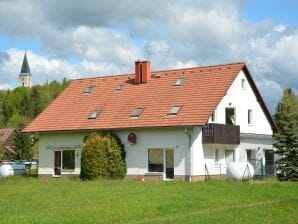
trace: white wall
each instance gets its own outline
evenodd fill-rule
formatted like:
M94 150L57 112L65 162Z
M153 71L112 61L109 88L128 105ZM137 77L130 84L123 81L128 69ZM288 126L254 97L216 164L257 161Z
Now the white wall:
M203 145L204 161L210 169L211 174L219 174L219 169L214 164L214 150L219 148L220 163L225 167L224 151L227 149L234 149L235 161L247 161L246 154L246 150L249 149L256 150L256 159L263 160L263 164L265 162L264 157L264 150L273 149L272 145L274 142L271 137L273 133L271 126L264 113L243 71L241 71L238 75L225 95L218 105L215 111L215 123L225 124L225 108L235 108L236 114L236 125L239 125L241 134L240 145L236 146L230 145L225 145L207 144ZM248 111L249 109L253 111L252 118L252 124L248 124ZM245 79L245 88L242 88L242 79ZM251 137L242 137L247 134L252 134ZM211 116L208 122L211 123Z
M184 128L164 128L162 129L144 129L124 130L113 132L121 139L122 143L125 143L125 149L127 153L126 158L127 170L127 174L136 175L142 175L148 172L148 148L174 149L174 175L185 175L185 165L186 167L185 159L187 158L188 138L184 132ZM127 145L127 135L132 132L136 133L137 139L137 145Z
M228 107L236 108L236 125L240 125L240 133L248 133L263 134L272 135L272 130L270 124L267 119L263 112L261 107L255 96L253 91L243 71L241 71L238 75L229 89L227 93L220 102L215 111L216 117L215 123L220 123L225 124L225 108ZM252 125L248 125L248 109L250 109L253 111L252 120ZM241 80L244 79L246 84L244 90L241 86ZM211 117L208 121L211 122Z
M185 133L184 128L165 128L161 129L145 129L123 130L114 131L125 146L126 153L127 174L132 175L143 175L148 172L148 149L151 148L174 149L174 171L175 175L185 175L188 144L188 137ZM83 138L88 134L83 132L62 132L58 133L40 133L39 154L39 174L47 174L54 175L54 151L59 149L60 146L70 147L74 146L75 147L79 145L81 147L76 149L76 153L75 170L72 172L62 170L62 174L80 174L80 165L81 153ZM137 145L127 145L127 137L132 131L137 135Z
M66 171L62 170L62 174L80 174L80 168L81 148L84 136L86 136L86 133L73 132L71 133L40 133L39 138L39 163L38 174L47 174L54 175L54 151L61 150L61 147L69 147L69 149L73 148L76 152L75 159L75 169L72 171Z
M204 158L203 162L207 167L210 175L215 175L220 174L226 174L225 154L225 150L234 150L235 160L237 162L242 162L247 161L247 150L252 150L255 156L255 160L253 165L256 169L254 174L261 175L261 166L265 167L265 163L264 150L273 150L273 146L274 140L265 135L263 136L252 136L250 137L242 136L240 141L240 145L235 145L213 144L204 144L203 147ZM215 163L215 149L219 149L219 161L217 165ZM204 170L205 173L205 167ZM200 174L203 175L205 174Z

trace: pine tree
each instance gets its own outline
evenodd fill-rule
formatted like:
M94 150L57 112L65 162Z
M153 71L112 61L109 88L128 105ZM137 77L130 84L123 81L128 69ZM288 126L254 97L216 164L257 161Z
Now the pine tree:
M26 160L32 160L33 157L32 144L31 138L29 134L22 133L21 131L24 127L24 125L20 123L18 129L15 130L15 135L14 140L15 146L17 153L17 159Z
M278 105L276 111L276 122L279 129L279 132L274 135L275 138L278 142L274 145L277 150L276 152L279 156L277 163L277 175L280 180L298 180L298 119L297 121L298 107L297 99L291 89L285 89L283 97L281 101Z
M41 96L36 86L35 85L32 89L31 93L30 94L31 110L31 118L34 118L41 113L43 108L42 107Z

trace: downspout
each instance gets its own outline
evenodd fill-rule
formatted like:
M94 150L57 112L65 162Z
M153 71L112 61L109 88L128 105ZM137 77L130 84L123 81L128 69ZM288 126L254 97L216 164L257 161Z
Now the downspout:
M191 135L188 131L186 127L184 129L185 133L188 137L188 164L189 168L188 166L189 172L189 177L188 181L191 182L192 182L191 171Z

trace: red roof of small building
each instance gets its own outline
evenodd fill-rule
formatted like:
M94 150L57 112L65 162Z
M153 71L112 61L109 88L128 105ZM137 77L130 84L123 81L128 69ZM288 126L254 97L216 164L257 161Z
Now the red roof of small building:
M16 154L16 152L13 146L14 144L14 129L10 128L5 128L7 129L0 129L0 142L2 145L3 149L8 151L14 154ZM1 147L0 149L1 151Z
M13 154L17 154L15 149L11 146L3 146L5 150L6 150Z
M234 80L242 69L248 77L258 98L260 98L263 109L269 121L274 126L271 116L254 83L244 63L230 64L182 69L152 72L152 77L148 83L144 84L135 84L135 74L117 75L73 80L69 86L30 124L22 132L38 132L82 130L115 129L150 127L196 126L198 126L206 124L210 116L226 93ZM179 112L176 116L168 115L171 108L176 105L182 106ZM138 118L133 118L130 116L136 108L142 108L144 109ZM182 77L186 78L182 86L174 86L177 79ZM96 119L87 119L96 110L102 111ZM88 94L82 92L89 86L94 86L93 91ZM120 84L124 84L124 88L119 91L115 90Z
M3 145L11 145L13 141L14 129L10 128L6 128L4 129L0 129L0 143L1 141Z

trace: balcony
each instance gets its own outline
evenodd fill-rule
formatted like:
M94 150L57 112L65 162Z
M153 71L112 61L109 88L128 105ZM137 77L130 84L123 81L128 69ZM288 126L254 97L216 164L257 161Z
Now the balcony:
M202 127L202 138L203 144L231 144L236 145L240 144L240 126L232 125L220 124L210 123L212 124L207 124Z

